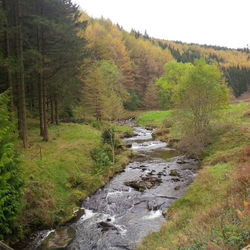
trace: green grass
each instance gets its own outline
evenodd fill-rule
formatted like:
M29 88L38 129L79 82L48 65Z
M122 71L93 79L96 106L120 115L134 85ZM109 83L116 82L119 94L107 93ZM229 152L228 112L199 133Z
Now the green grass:
M140 125L144 126L159 127L166 118L171 115L171 110L167 110L169 111L147 111L139 115L137 119L137 124Z
M115 132L121 137L133 135L133 128L131 126L121 125L115 125L114 128Z
M58 126L51 126L49 130L50 140L44 143L39 135L39 130L34 128L29 131L30 143L29 149L23 152L21 156L22 167L25 178L26 187L25 190L25 204L23 214L21 219L24 226L33 225L34 227L43 226L48 227L66 220L72 217L73 211L77 206L78 201L83 199L108 181L109 177L119 170L127 163L128 157L128 151L121 151L117 157L117 161L115 165L105 169L101 176L96 173L95 168L96 166L90 155L91 150L98 147L101 142L101 131L89 125L64 123ZM130 132L128 127L117 126L117 130L124 132Z
M162 249L184 249L188 250L195 249L240 249L249 243L249 235L250 221L249 217L250 209L250 199L248 190L250 177L250 116L245 116L250 110L250 105L247 103L240 103L231 105L220 113L221 120L218 124L214 124L217 132L213 134L213 139L211 144L207 148L202 163L202 167L199 171L195 180L190 186L185 194L171 205L166 212L167 220L163 225L160 231L148 235L138 247L139 250Z

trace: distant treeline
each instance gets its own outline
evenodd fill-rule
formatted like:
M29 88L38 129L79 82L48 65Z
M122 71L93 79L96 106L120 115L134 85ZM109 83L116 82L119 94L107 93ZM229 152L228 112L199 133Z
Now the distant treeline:
M179 42L171 42L158 40L157 43L164 49L169 49L174 58L179 62L194 62L194 60L202 57L206 58L207 63L217 63L221 69L223 71L229 85L233 90L235 96L237 97L246 91L250 85L250 52L248 48L238 49L237 50L224 47L205 45L191 44L187 44Z

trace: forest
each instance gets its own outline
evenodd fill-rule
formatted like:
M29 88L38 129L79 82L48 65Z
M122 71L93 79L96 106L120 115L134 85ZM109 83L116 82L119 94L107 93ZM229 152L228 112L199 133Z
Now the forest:
M157 125L156 136L168 142L180 141L176 147L188 156L202 160L209 155L207 149L215 140L224 128L214 125L220 110L228 107L228 103L250 90L250 49L232 49L216 46L191 44L154 38L133 29L129 33L120 26L105 18L96 19L91 17L70 0L0 0L0 187L0 239L21 250L29 234L33 231L57 226L70 219L72 209L86 197L108 182L109 178L119 171L128 163L131 153L122 143L120 138L133 134L130 127L117 124L117 122L135 116L139 122L142 115L155 110L162 112L178 110L170 119L166 114ZM244 139L242 148L248 144L249 138L247 126L240 130ZM142 125L150 127L156 118L156 112ZM244 152L243 163L248 162L249 151ZM211 125L219 129L215 132L211 130ZM170 128L176 123L179 128ZM242 177L241 181L246 185L246 180ZM244 113L249 108L244 105ZM221 161L227 162L221 155ZM198 247L189 249L207 249ZM151 245L150 239L145 244ZM143 249L151 249L145 245ZM239 208L243 214L244 208ZM241 242L247 242L246 237ZM245 205L248 198L244 198Z
M35 1L25 1L19 4L14 1L1 1L1 79L0 86L1 92L10 89L12 108L17 110L19 134L23 141L24 147L28 147L27 124L27 115L39 119L40 127L40 134L44 140L49 140L48 123L58 124L60 119L69 119L75 116L83 116L90 113L98 119L117 120L123 109L134 110L138 108L162 108L157 100L157 90L154 84L155 80L163 74L163 64L174 59L180 62L193 62L198 58L205 57L208 63L217 63L236 97L248 90L249 81L250 55L248 50L243 51L197 45L190 45L177 42L163 41L148 37L148 33L142 34L134 30L129 33L117 25L112 24L110 20L90 18L69 1L41 2L39 4ZM115 100L116 106L111 105ZM94 103L95 98L99 101Z

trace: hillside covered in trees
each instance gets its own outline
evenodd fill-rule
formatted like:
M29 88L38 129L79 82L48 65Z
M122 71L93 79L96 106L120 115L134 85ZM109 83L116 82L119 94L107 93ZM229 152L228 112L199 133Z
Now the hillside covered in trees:
M121 26L103 18L99 19L91 18L70 0L0 0L0 160L0 240L8 239L10 243L15 243L32 231L57 225L70 218L70 214L78 202L104 184L127 163L129 153L124 148L117 135L125 136L131 133L130 127L114 125L114 122L129 116L127 112L136 111L179 108L183 109L179 120L186 124L196 125L196 130L189 129L189 136L201 135L200 139L191 141L200 149L199 154L203 154L207 145L212 142L206 139L210 134L210 124L213 118L203 112L199 120L200 111L196 101L200 93L206 88L212 92L210 102L202 103L203 108L212 112L225 106L230 92L237 97L248 90L250 83L250 49L229 49L223 47L182 43L151 38L147 33L143 34L135 30L125 31ZM202 78L202 87L196 77ZM190 119L187 114L193 115L196 119ZM186 142L185 147L191 146ZM197 156L195 151L192 156Z
M154 39L155 42L159 44L163 48L168 48L175 59L179 62L194 62L194 60L198 58L205 57L208 63L216 63L220 68L223 72L228 84L232 88L234 96L238 96L247 91L249 86L250 68L250 51L248 48L242 49L231 49L223 47L215 46L192 44L186 44L181 42L167 41Z
M118 119L124 109L134 110L138 108L161 108L158 99L158 89L154 84L156 79L163 74L163 65L167 62L173 60L180 62L193 62L198 58L205 57L207 62L218 64L234 94L238 96L247 90L249 84L250 66L250 54L248 49L242 49L236 50L213 46L186 44L179 42L166 41L150 38L147 33L143 34L134 30L129 33L118 25L114 25L110 20L90 18L69 1L38 2L30 0L19 2L1 0L1 78L0 87L1 93L10 88L12 108L17 107L19 130L20 136L23 140L24 147L28 147L27 130L27 116L40 120L40 134L44 140L49 140L48 123L58 124L59 119L82 118L90 114L99 119Z

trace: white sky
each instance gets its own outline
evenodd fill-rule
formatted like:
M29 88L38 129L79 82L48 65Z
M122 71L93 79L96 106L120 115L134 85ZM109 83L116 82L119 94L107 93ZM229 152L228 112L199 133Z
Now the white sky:
M179 40L185 42L190 42L202 44L216 45L225 46L233 48L240 48L250 46L250 0L153 0L73 0L77 3L92 17L102 17L111 19L113 23L119 23L124 29L129 31L133 28L143 33L146 29L149 35L156 38L160 38L168 40Z

